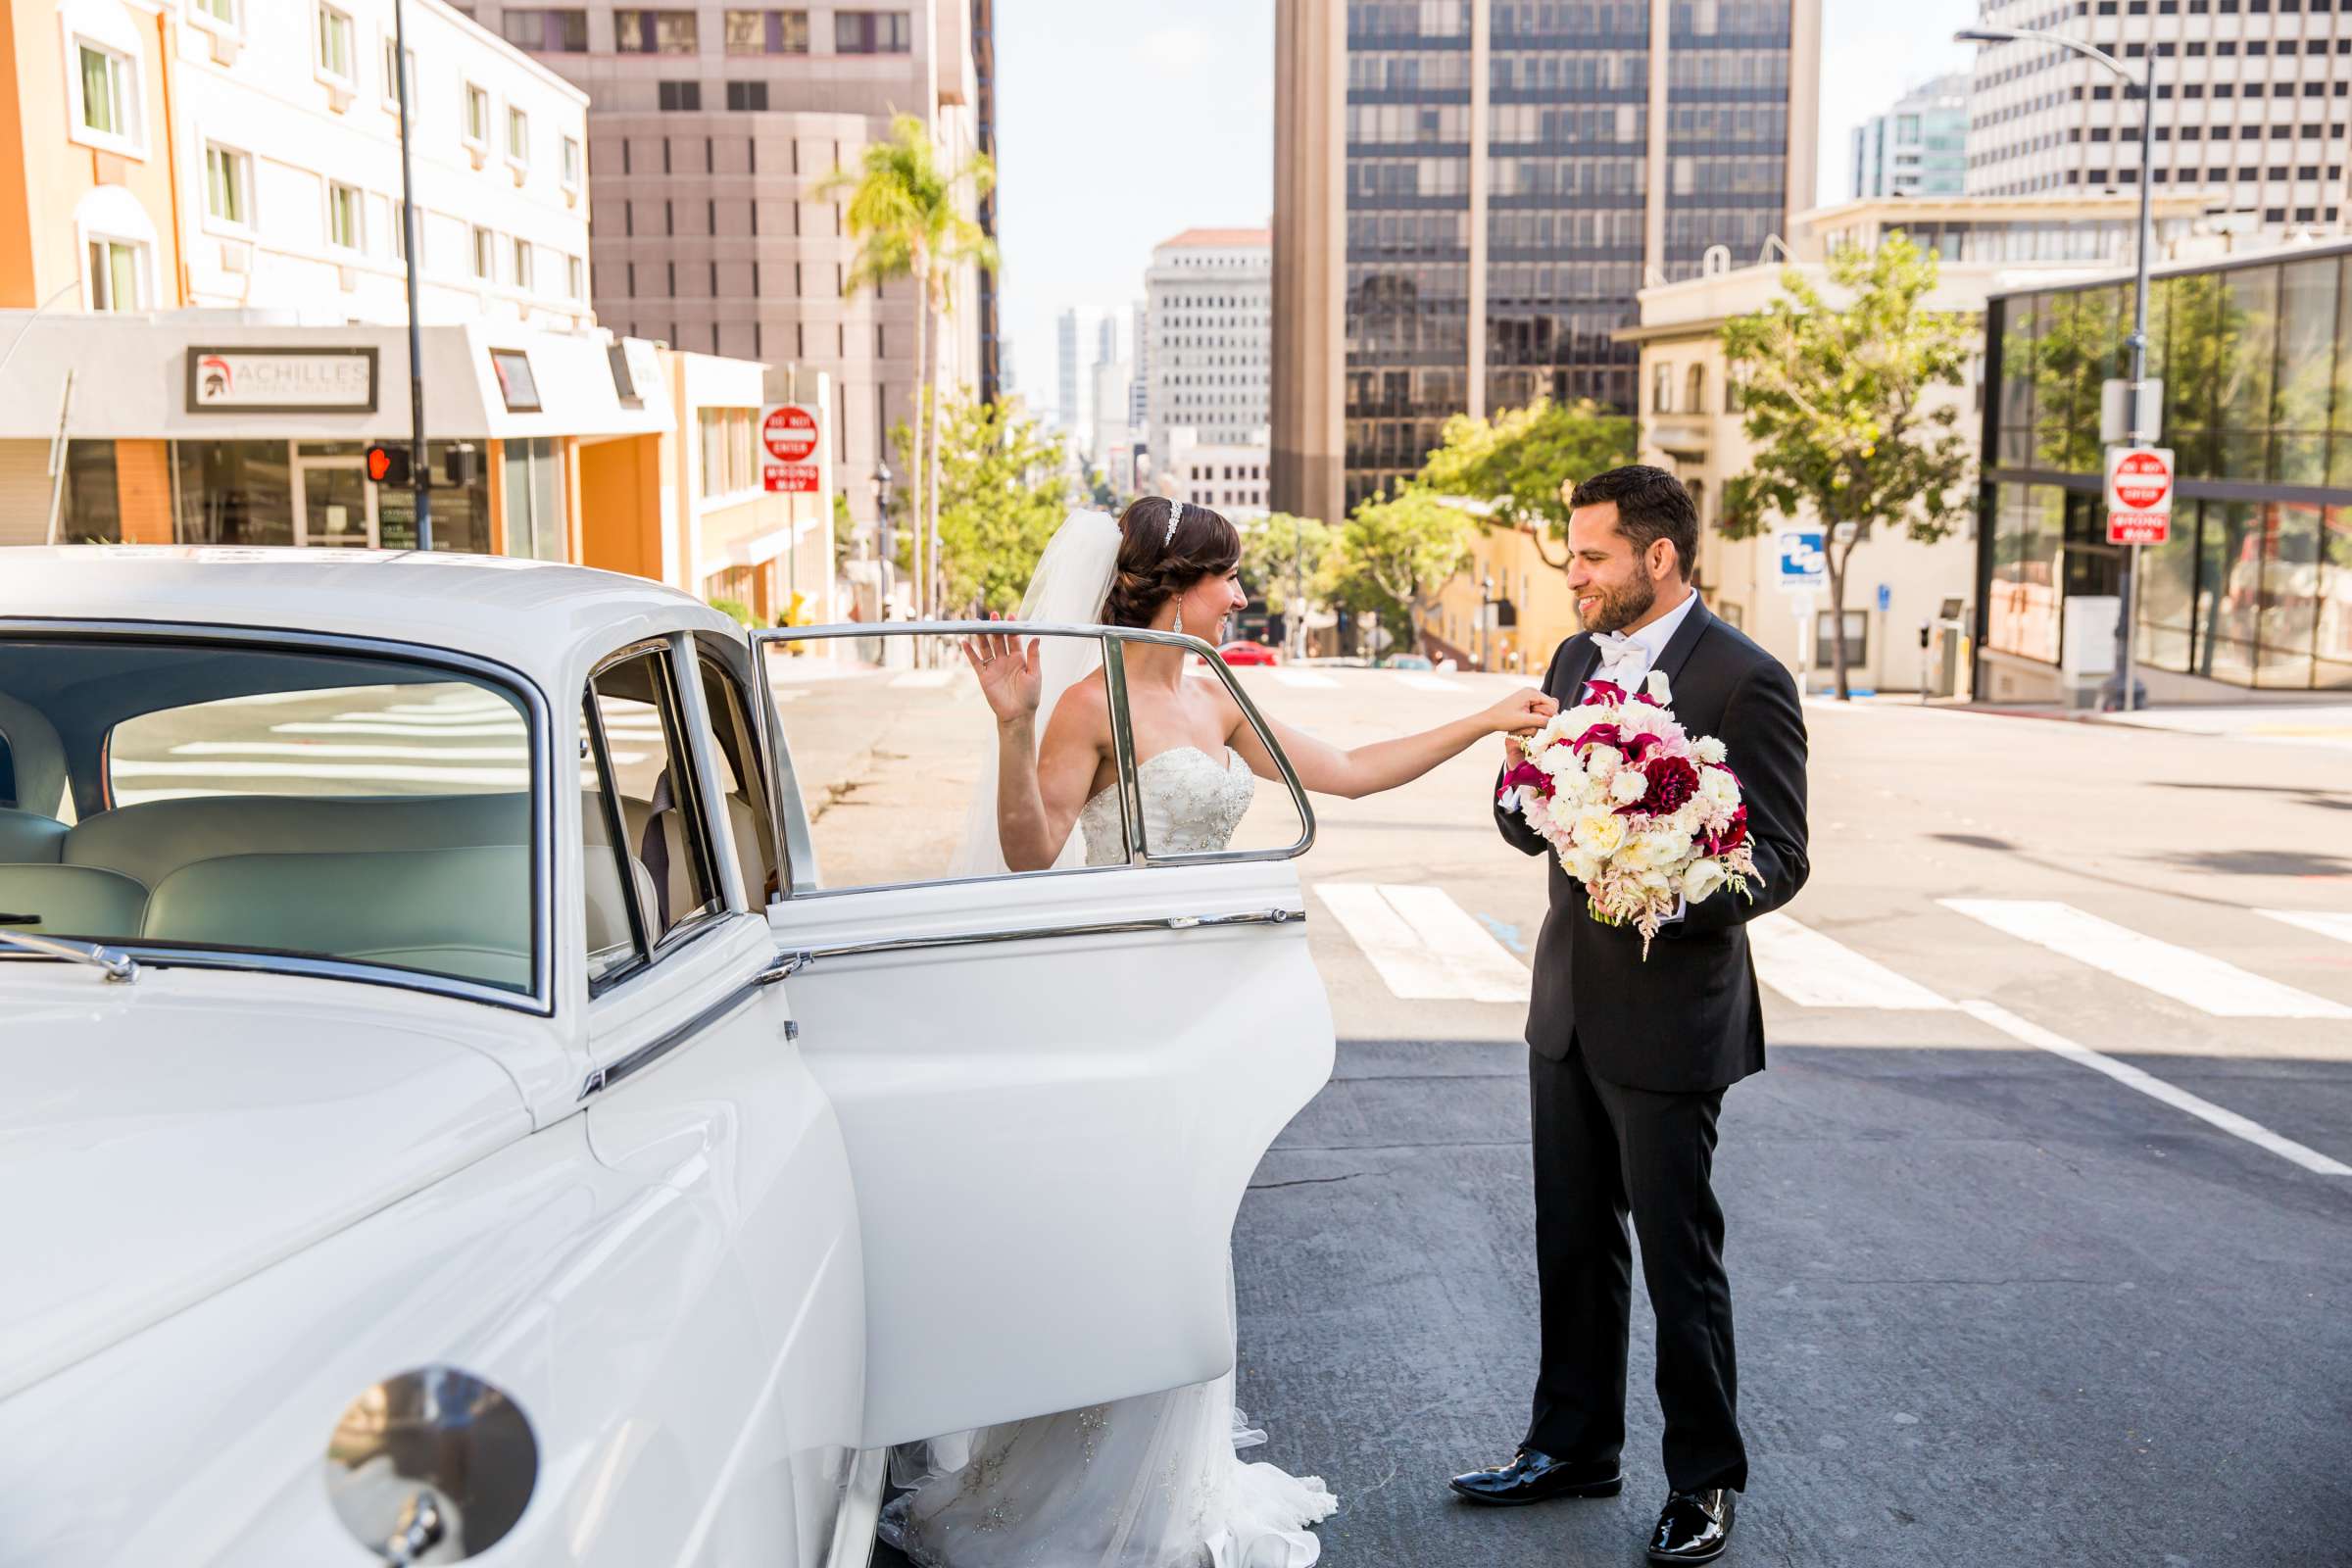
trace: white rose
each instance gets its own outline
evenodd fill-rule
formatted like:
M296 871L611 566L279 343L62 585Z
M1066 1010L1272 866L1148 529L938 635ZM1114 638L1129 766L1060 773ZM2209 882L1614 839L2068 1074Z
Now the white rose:
M1574 835L1577 845L1603 858L1614 855L1627 843L1628 831L1624 818L1606 810L1587 812L1577 819Z
M1668 830L1651 830L1639 836L1629 845L1625 854L1636 867L1661 872L1673 866L1689 853L1689 840L1687 836Z
M1648 790L1648 780L1643 773L1629 768L1617 772L1610 781L1609 792L1611 799L1622 805L1632 805L1642 800Z
M1718 737L1709 736L1698 739L1693 745L1693 755L1698 762L1712 766L1722 764L1727 755L1727 749L1724 742Z
M1652 703L1663 706L1671 703L1671 691L1668 679L1663 671L1653 669L1647 673L1644 685L1645 692Z
M1571 877L1580 882L1590 883L1599 876L1603 861L1600 856L1591 851L1580 848L1571 848L1561 853L1562 867Z
M1623 755L1614 747L1596 743L1586 753L1583 765L1587 775L1596 781L1605 783L1617 773L1624 763Z
M1687 903L1693 905L1700 903L1722 888L1726 879L1726 872L1721 862L1711 858L1701 858L1690 864L1684 873L1683 896Z
M1687 803L1664 821L1666 826L1687 841L1694 837L1702 825L1702 814L1696 800Z
M1727 811L1740 804L1740 792L1738 783L1729 773L1715 767L1709 767L1701 770L1699 784L1699 794L1707 802Z

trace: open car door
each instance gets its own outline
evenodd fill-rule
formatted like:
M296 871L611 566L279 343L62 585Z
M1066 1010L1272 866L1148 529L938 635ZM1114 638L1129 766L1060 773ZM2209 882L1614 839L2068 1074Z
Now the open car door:
M1116 742L1116 799L1097 807L1097 866L977 877L955 875L974 783L989 759L994 720L955 644L978 626L933 626L803 628L760 640L785 746L778 751L791 889L767 910L780 947L798 958L787 984L805 1061L833 1100L850 1154L866 1265L867 1383L862 1443L872 1447L1207 1381L1233 1365L1229 1236L1247 1183L1272 1139L1327 1079L1335 1054L1327 996L1308 956L1295 858L1311 843L1311 815L1295 776L1261 782L1234 841L1215 853L1169 854L1146 841L1144 802L1157 770L1136 765L1120 649L1137 641L1178 642L1208 659L1192 676L1225 681L1263 735L1263 721L1204 643L1141 631L1005 628L1101 642Z

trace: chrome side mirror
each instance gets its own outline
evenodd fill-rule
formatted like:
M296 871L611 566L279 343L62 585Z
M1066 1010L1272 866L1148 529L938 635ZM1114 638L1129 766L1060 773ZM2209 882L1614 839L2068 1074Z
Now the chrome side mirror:
M503 1391L458 1368L434 1365L401 1373L366 1389L344 1411L328 1444L324 1480L334 1513L357 1542L383 1562L402 1565L460 1562L504 1540L519 1520L535 1487L538 1456L534 1435L520 1407Z

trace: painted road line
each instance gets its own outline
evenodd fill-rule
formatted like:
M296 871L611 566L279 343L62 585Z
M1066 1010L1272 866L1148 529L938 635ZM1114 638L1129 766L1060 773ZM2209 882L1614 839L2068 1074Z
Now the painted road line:
M895 688L939 688L947 686L956 676L956 671L951 668L928 670L910 670L903 672L892 679L890 685Z
M1530 994L1530 971L1501 945L1493 934L1441 888L1427 885L1379 885L1378 892L1404 920L1425 947L1455 977L1460 995L1472 1001L1525 1004Z
M1329 676L1310 670L1274 667L1267 670L1268 675L1275 681L1288 687L1303 688L1336 689L1341 684Z
M1968 1001L1959 1005L1971 1016L2026 1044L2041 1049L2100 1073L2319 1174L2352 1177L2352 1167L2283 1137L2239 1114L2224 1108L2126 1063L2111 1058L2022 1018L1989 1002Z
M1785 915L1770 912L1746 923L1750 952L1759 978L1794 1004L1817 1008L1869 1008L1886 1010L1949 1010L1954 1004L1940 995Z
M1397 678L1401 684L1418 690L1456 693L1467 690L1462 684L1433 673L1407 671L1400 673Z
M1404 886L1328 882L1316 884L1317 894L1365 955L1394 995L1402 1000L1525 1002L1529 985L1528 972L1441 889Z
M2195 951L2160 941L2057 902L1944 899L1941 906L2025 941L2034 943L2214 1016L2334 1019L2352 1019L2352 1008L2288 987Z
M2293 911L2265 909L2254 911L2264 917L2347 943L2352 943L2352 912L2330 911Z

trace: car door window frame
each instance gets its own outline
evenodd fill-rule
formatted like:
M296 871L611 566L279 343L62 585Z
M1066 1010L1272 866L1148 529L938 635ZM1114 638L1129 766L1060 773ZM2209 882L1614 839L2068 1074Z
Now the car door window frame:
M693 667L691 637L666 635L641 639L608 654L591 668L581 691L581 721L597 768L611 849L618 858L619 879L635 951L632 960L588 981L592 1001L658 967L667 956L741 912L740 890L716 850L709 806L711 774L706 740L694 731L699 716L708 721L691 682L680 677L680 662ZM613 666L650 655L655 655L669 701L654 705L666 729L672 713L682 734L665 739L676 809L690 826L684 836L688 853L702 856L705 885L715 895L715 906L686 917L656 938L652 928L659 912L643 906L634 871L635 859L596 688L597 679ZM582 834L583 856L595 851Z
M776 774L769 755L770 745L760 695L763 682L748 678L736 660L747 650L730 640L710 632L696 632L691 638L697 676L707 662L732 687L744 723L744 741L753 754L734 765L740 782L748 784L757 779L771 837L779 899L790 896L794 858L785 830ZM766 906L763 889L754 890L748 883L742 889L743 906L756 913ZM716 803L724 800L717 772L718 757L714 754L710 760L710 797ZM705 711L705 728L715 747L716 715ZM757 649L750 651L755 669L761 655ZM730 813L724 825L732 838L733 824Z
M1295 859L1312 847L1317 829L1307 794L1258 710L1207 643L1195 637L1141 628L1102 626L1076 627L1006 621L941 621L875 625L853 623L750 632L756 662L764 659L768 645L791 642L928 636L945 639L985 635L1080 635L1101 641L1111 725L1122 838L1128 858L1118 864L1071 866L1025 872L1003 872L974 878L935 877L824 889L804 883L797 867L815 863L805 841L806 809L778 825L778 842L808 857L788 856L787 899L800 900L842 896L887 889L1091 874L1152 866L1195 865ZM1300 821L1300 835L1290 847L1174 854L1152 852L1145 839L1138 767L1121 647L1129 642L1180 647L1204 658L1274 759ZM789 762L779 710L763 677L759 684L760 705L773 727L781 776L770 798L780 815L787 796L806 805Z

